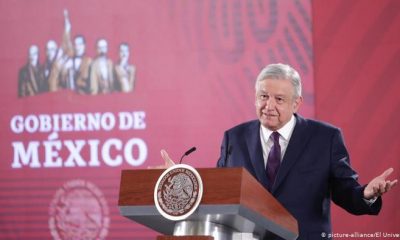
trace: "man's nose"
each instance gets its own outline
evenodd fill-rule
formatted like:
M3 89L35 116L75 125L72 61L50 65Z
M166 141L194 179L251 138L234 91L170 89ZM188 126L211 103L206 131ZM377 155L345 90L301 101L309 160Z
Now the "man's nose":
M274 102L273 98L269 98L266 102L266 104L265 108L267 109L271 109L271 110L275 108L275 100Z

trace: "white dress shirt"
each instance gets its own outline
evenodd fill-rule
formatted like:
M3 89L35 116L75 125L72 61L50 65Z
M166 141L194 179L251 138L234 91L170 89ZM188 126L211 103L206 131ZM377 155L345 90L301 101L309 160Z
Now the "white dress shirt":
M291 118L284 126L278 130L277 131L280 135L279 139L279 143L281 148L281 162L283 158L285 153L290 139L296 123L296 119L293 114ZM269 153L273 145L273 141L270 137L273 132L262 125L261 124L260 131L260 136L262 145L264 162L264 166L266 167L267 162Z

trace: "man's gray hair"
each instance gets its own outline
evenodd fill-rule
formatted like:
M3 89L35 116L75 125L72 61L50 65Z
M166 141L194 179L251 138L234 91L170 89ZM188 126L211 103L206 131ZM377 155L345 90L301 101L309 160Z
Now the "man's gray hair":
M256 80L256 91L258 88L258 83L266 79L285 80L290 80L295 90L294 94L296 98L301 96L302 91L302 87L300 75L299 74L295 69L288 65L280 63L276 64L271 64L262 69L258 76Z

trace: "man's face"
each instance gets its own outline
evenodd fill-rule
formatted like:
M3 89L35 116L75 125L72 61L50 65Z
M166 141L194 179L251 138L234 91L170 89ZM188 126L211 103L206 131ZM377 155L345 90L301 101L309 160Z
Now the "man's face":
M47 43L46 48L46 54L49 61L51 61L55 58L57 51L57 44L52 40L51 40Z
M36 66L38 62L39 54L39 50L37 46L36 45L32 45L29 49L29 61L32 66Z
M302 101L302 97L295 97L295 91L293 86L290 80L266 79L257 83L256 96L256 109L257 115L262 125L272 131L276 131L282 127L290 120L292 115L298 110Z
M108 48L107 45L107 41L106 41L103 39L102 39L98 41L97 46L97 51L99 56L105 56L107 52Z
M83 39L84 38L78 37L74 39L74 45L75 55L79 57L83 56L85 51L85 43Z
M129 56L129 50L128 46L124 45L121 45L120 48L120 59L123 60L128 60Z

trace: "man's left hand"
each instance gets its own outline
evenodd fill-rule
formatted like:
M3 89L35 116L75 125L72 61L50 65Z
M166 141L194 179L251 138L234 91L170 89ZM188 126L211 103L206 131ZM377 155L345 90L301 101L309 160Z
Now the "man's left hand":
M386 180L387 178L394 170L393 168L389 168L380 175L376 177L371 181L369 183L365 188L364 191L364 198L368 200L382 195L387 192L397 184L398 180L396 179L392 181L388 180Z

